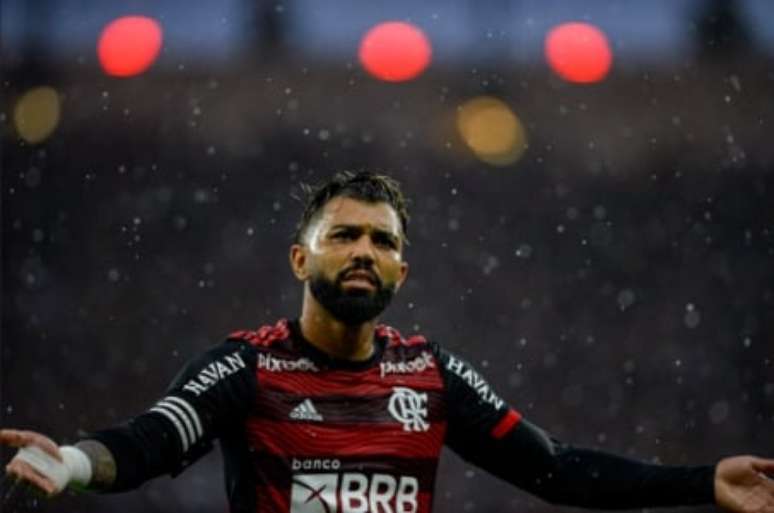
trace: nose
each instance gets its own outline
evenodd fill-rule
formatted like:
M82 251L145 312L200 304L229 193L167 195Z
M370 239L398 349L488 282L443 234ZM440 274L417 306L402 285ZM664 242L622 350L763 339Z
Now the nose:
M372 264L375 260L375 256L374 247L369 236L360 236L355 242L352 248L352 259L357 262Z

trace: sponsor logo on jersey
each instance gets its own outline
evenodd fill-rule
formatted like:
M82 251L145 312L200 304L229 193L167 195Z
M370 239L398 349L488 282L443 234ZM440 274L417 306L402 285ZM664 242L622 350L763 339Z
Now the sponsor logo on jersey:
M302 470L306 471L313 470L338 470L342 464L339 459L316 458L302 459L293 458L291 464L292 469L295 471Z
M496 410L500 410L504 405L504 401L497 396L483 377L475 371L467 366L460 360L450 355L447 365L447 369L457 375L475 391L483 401L494 406Z
M238 351L237 351L209 364L183 386L183 389L191 392L198 396L205 392L219 381L226 377L235 373L241 369L246 367L246 365Z
M427 406L427 400L428 398L426 393L419 393L410 388L404 387L393 387L393 393L389 399L388 408L389 413L398 421L402 423L404 431L423 432L428 430L430 426L427 420L428 413Z
M311 360L304 357L294 360L282 359L269 354L258 353L257 368L271 372L293 371L308 372L318 372L319 370Z
M370 475L354 472L339 473L297 474L293 476L289 513L416 513L418 509L418 497L419 487L417 478L409 476L398 476L377 473Z
M316 409L310 398L308 398L300 403L290 412L289 417L296 420L323 421L323 417Z
M435 368L435 364L432 355L428 352L422 352L420 355L409 361L389 362L390 361L380 363L381 376L384 377L388 374L405 374L409 373L422 372L429 368Z

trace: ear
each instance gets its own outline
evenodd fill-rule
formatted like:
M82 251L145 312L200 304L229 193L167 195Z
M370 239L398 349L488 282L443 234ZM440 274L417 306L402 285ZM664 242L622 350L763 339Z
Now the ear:
M408 263L402 260L400 270L400 274L396 284L396 290L400 289L400 288L405 281L408 275L409 267Z
M295 277L301 281L307 281L309 274L307 267L307 249L304 245L298 244L294 244L290 246L289 257L290 265Z

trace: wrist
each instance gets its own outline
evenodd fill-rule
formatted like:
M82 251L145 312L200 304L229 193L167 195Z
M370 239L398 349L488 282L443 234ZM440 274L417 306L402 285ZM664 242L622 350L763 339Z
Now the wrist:
M84 439L75 444L76 448L82 451L87 457L90 463L92 473L89 485L89 489L100 491L107 491L112 489L117 477L117 468L115 458L109 449L102 443L93 439Z
M74 446L61 446L60 451L64 464L70 472L68 485L75 485L79 487L85 487L89 485L91 481L93 472L91 461L86 453L79 448Z

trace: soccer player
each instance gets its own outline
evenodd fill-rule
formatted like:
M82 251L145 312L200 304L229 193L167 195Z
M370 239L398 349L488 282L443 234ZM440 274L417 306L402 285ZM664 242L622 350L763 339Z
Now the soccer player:
M159 401L146 412L117 427L94 432L72 446L61 447L41 433L13 430L0 430L0 443L21 448L5 470L52 496L69 486L105 491L127 491L156 476L181 472L210 449L214 439L219 438L224 457L228 499L232 513L430 513L439 453L444 444L470 462L511 483L550 502L592 508L633 508L714 503L734 512L774 513L774 460L748 456L727 457L712 465L687 467L650 464L560 442L523 417L496 394L484 378L465 361L420 336L406 337L376 320L407 278L408 266L402 257L409 222L405 202L397 183L389 177L370 173L339 173L323 184L307 191L310 195L289 254L292 271L305 289L299 318L236 332L188 364Z

